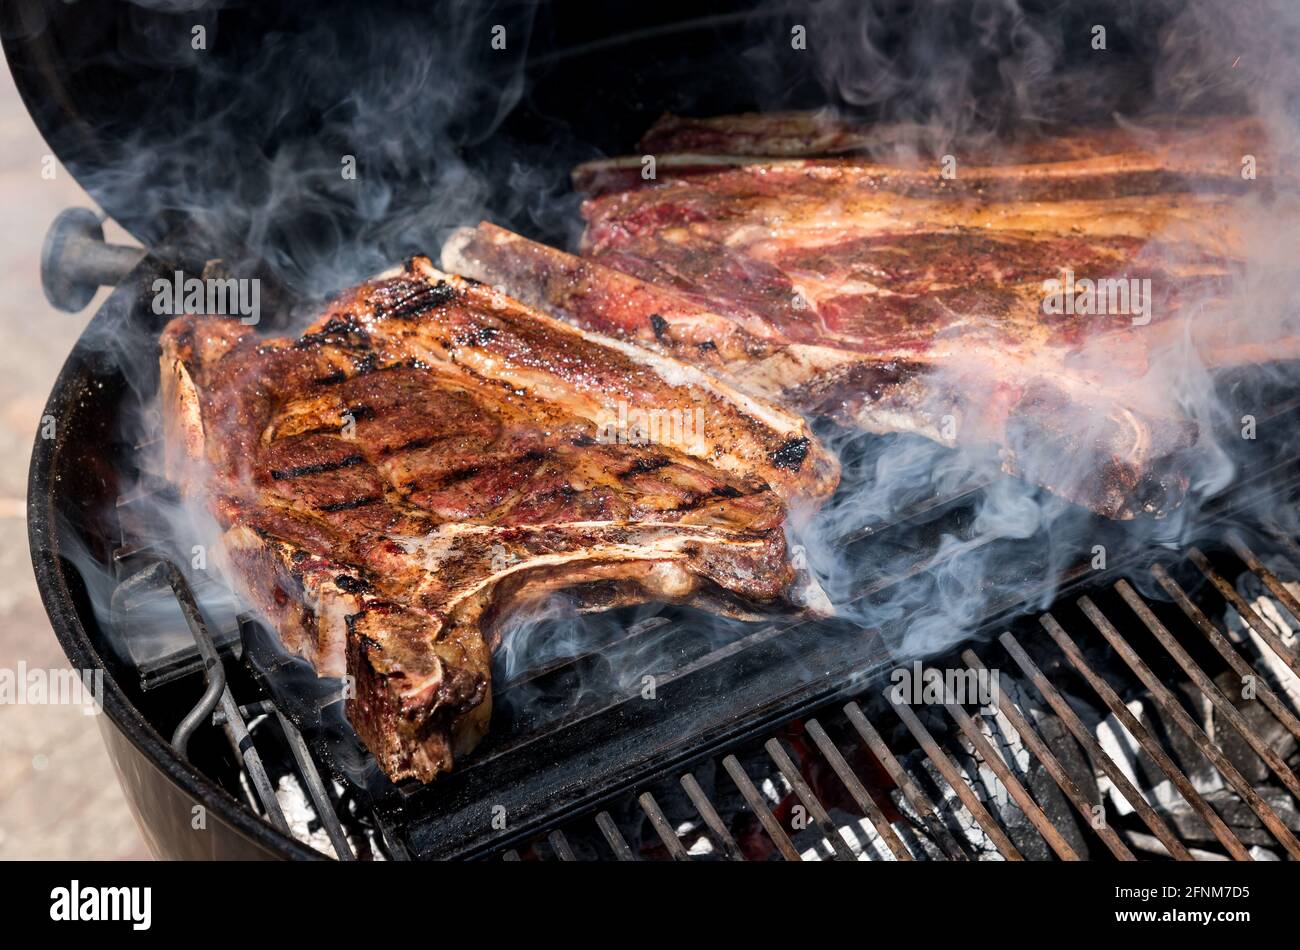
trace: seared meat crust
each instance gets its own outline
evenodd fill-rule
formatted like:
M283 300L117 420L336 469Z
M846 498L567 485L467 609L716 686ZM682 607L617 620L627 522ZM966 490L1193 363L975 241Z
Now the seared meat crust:
M948 444L993 444L1007 469L1112 518L1163 513L1178 504L1188 484L1177 454L1196 443L1197 429L1149 378L1163 358L1189 343L1207 367L1300 357L1300 335L1261 344L1246 315L1233 313L1230 296L1246 243L1239 204L1243 189L1269 200L1283 178L1259 122L1231 119L1086 130L1006 142L967 143L954 179L943 175L935 159L900 147L921 140L916 129L859 126L809 113L698 119L664 117L642 145L656 155L659 178L651 183L623 174L641 165L626 158L587 163L574 173L577 185L590 191L581 259L485 224L455 234L443 249L443 262L585 327L620 334L700 366L765 399L875 432L914 431ZM1044 312L1044 281L1065 279L1065 272L1092 281L1115 279L1116 293L1150 282L1144 318L1130 307L1092 316ZM1271 181L1242 182L1240 156L1258 155Z
M299 338L266 339L235 322L184 316L170 323L162 338L163 406L168 429L169 475L189 493L208 498L222 528L231 575L275 626L287 648L308 658L320 675L352 677L347 716L390 778L428 780L446 770L484 735L491 710L490 652L511 617L557 589L570 590L579 609L601 609L647 599L700 603L737 614L793 597L794 573L786 558L783 496L814 504L833 489L838 470L798 418L737 393L670 359L572 329L481 285L438 272L418 257L403 272L341 294ZM700 411L700 437L678 445L611 429L628 409Z

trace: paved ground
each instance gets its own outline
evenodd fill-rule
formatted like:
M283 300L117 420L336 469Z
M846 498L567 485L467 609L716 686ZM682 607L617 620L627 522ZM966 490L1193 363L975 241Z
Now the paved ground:
M72 205L93 206L61 166L51 181L42 177L42 161L48 150L21 103L6 67L0 75L0 450L0 671L15 671L21 661L30 669L47 669L65 664L37 594L28 555L24 511L28 459L44 401L62 362L99 300L78 315L58 312L46 303L39 284L39 258L44 231L59 211ZM0 706L0 858L142 858L148 856L103 747L96 719L73 706L4 704Z

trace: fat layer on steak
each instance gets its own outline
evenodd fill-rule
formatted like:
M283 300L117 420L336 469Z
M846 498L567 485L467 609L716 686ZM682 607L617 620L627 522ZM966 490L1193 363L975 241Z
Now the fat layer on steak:
M643 138L638 155L592 160L574 168L574 190L594 195L750 166L762 174L792 174L811 169L839 169L892 193L922 195L939 192L993 198L1056 200L1084 188L1096 198L1157 194L1188 186L1248 193L1256 186L1241 177L1243 157L1249 155L1264 174L1295 176L1272 150L1264 124L1259 119L1219 117L1151 123L1040 129L1012 137L976 136L953 137L944 129L912 124L862 125L818 113L771 113L696 119L665 115ZM645 177L645 155L655 158L655 174Z
M1152 153L1174 168L1184 164L1226 175L1237 175L1242 154L1264 155L1268 144L1265 123L1255 117L1213 116L1191 118L1159 117L1139 123L1124 122L1059 126L1045 124L1013 130L1005 136L986 132L955 134L945 127L915 123L864 123L826 110L749 113L700 118L663 114L641 139L638 151L657 155L696 154L726 158L793 158L855 156L896 163L938 158L945 154L960 156L963 165L1049 164ZM1224 164L1213 164L1215 155L1224 158Z
M562 588L583 611L660 598L742 616L757 605L800 600L784 543L785 499L814 506L834 489L839 469L797 416L760 401L671 358L574 328L533 311L491 288L442 273L417 257L397 276L368 283L336 298L318 320L298 338L264 338L236 322L204 317L177 317L162 334L162 394L171 476L190 496L208 499L220 525L233 579L270 620L288 649L305 657L320 675L353 677L347 717L390 778L429 781L484 736L491 710L490 652L510 616ZM699 437L680 445L646 442L646 433L617 431L622 416L653 410L699 411Z

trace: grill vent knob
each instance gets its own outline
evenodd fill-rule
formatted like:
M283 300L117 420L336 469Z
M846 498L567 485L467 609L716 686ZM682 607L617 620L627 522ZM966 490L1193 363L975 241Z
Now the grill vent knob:
M144 257L145 252L140 248L111 244L105 241L100 216L92 210L81 208L68 208L58 215L47 232L41 256L41 281L46 298L54 307L67 312L76 312L85 308L101 285L115 285L121 282Z

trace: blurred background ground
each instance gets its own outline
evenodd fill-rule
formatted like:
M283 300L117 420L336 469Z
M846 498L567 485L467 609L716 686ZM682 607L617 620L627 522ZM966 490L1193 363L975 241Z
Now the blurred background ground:
M95 206L60 165L52 181L41 177L42 160L49 151L21 102L7 67L0 76L0 315L0 668L15 670L23 660L29 669L49 669L67 665L39 600L28 553L24 505L30 451L45 399L66 355L106 291L79 314L60 313L47 303L40 288L39 265L43 233L59 211L70 206ZM84 715L79 706L2 704L0 708L0 858L143 858L148 856L101 741L97 717ZM109 223L105 229L110 240L128 240Z

